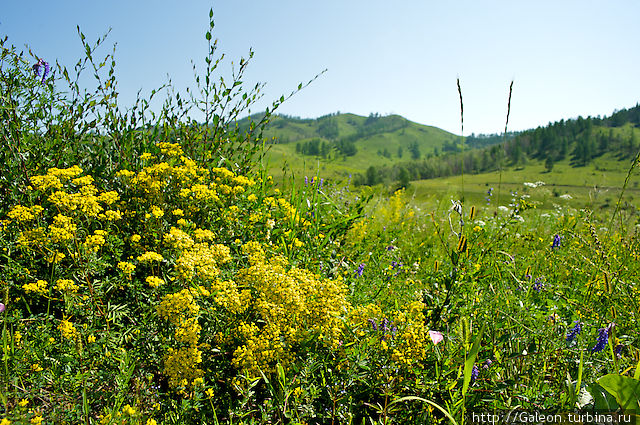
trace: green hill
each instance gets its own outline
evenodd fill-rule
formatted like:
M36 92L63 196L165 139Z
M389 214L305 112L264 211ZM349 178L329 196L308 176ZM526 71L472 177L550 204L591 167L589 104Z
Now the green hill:
M324 177L342 179L350 175L365 174L369 166L379 167L392 166L400 161L421 159L456 147L462 139L458 136L435 127L415 123L397 115L381 116L375 113L367 117L347 113L341 114L337 113L314 119L303 119L282 115L273 116L263 135L267 141L269 150L265 160L271 173L281 177L283 168L300 176L318 174ZM241 128L248 126L249 120L246 118L238 123Z

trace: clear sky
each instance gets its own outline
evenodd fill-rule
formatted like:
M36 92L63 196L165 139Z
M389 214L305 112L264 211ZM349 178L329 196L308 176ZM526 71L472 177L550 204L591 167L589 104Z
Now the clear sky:
M414 1L342 0L304 1L283 0L169 1L114 0L97 2L84 0L40 1L2 0L0 11L0 34L19 47L28 44L37 55L53 63L56 59L70 69L83 54L76 30L76 24L92 42L112 27L112 31L101 53L106 55L115 42L121 105L130 106L141 88L143 95L167 81L167 74L179 91L193 84L192 58L200 67L207 50L204 35L208 27L208 10L213 7L216 26L213 34L226 57L220 68L223 76L230 76L231 62L247 56L250 47L256 52L245 79L248 84L266 82L263 100L251 109L258 113L273 100L289 92L324 69L329 71L280 107L279 112L302 117L316 117L338 111L367 115L372 112L399 114L411 120L460 134L459 107L456 78L461 78L465 116L464 135L504 131L509 83L514 80L509 129L522 130L562 119L610 114L616 109L635 106L640 99L640 24L640 2L633 0L583 1L565 0L499 0Z

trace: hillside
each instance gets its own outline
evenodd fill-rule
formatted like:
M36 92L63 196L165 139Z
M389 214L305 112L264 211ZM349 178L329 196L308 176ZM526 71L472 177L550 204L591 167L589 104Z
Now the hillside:
M266 158L270 172L278 175L280 170L284 167L297 174L310 176L318 173L325 177L343 178L360 173L365 173L370 166L379 167L392 166L399 161L420 159L457 149L461 137L438 128L412 122L398 115L381 116L374 113L367 117L347 113L324 116L316 119L302 119L283 115L273 116L263 135L269 144L269 151ZM242 129L249 124L246 118L238 123Z
M570 175L574 173L597 172L607 169L611 171L626 173L640 146L640 105L630 109L624 109L604 118L581 117L561 121L512 135L505 142L488 146L480 149L465 149L464 159L459 151L453 150L417 160L402 160L390 165L377 166L354 180L363 184L380 183L391 184L402 181L404 186L410 181L449 177L461 175L463 170L465 175L474 175L490 173L500 170L526 170L532 166L540 167L543 172L553 174L560 168Z

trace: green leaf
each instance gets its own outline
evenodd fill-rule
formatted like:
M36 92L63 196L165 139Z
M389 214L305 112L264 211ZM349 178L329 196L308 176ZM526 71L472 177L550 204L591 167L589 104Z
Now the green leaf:
M212 33L208 31L206 34L206 36L205 36L207 41L210 41L212 37L211 34Z
M477 336L469 353L465 362L464 371L464 378L462 392L463 396L467 392L471 381L471 376L472 370L476 360L480 347L481 340L486 326L486 323L482 328L480 332Z
M614 411L619 408L613 396L608 393L603 387L596 383L593 383L587 387L589 392L592 396L594 400L593 407L595 410L599 410Z
M638 402L640 399L640 381L636 379L631 378L616 374L610 374L602 377L597 381L600 385L612 395L614 396L620 407L626 411L633 411L637 412L640 410L640 406Z

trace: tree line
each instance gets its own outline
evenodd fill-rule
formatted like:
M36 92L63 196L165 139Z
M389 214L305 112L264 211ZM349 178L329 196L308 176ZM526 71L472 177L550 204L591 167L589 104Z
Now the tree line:
M497 137L502 137L503 143L490 145L483 148L465 151L463 161L460 144L448 141L443 146L441 155L437 150L422 159L414 158L410 161L399 162L391 166L370 166L365 173L354 176L354 184L359 185L391 184L395 182L401 186L406 186L410 180L416 180L459 175L464 167L464 174L474 174L495 171L501 167L523 165L532 160L544 161L547 170L551 171L557 161L568 159L570 164L575 167L584 166L605 153L611 153L619 160L627 160L632 158L639 152L640 144L634 128L640 127L640 104L632 108L617 111L608 117L592 117L563 120L542 127L504 136L492 135L467 138L472 147L495 141ZM619 128L631 123L628 129Z

